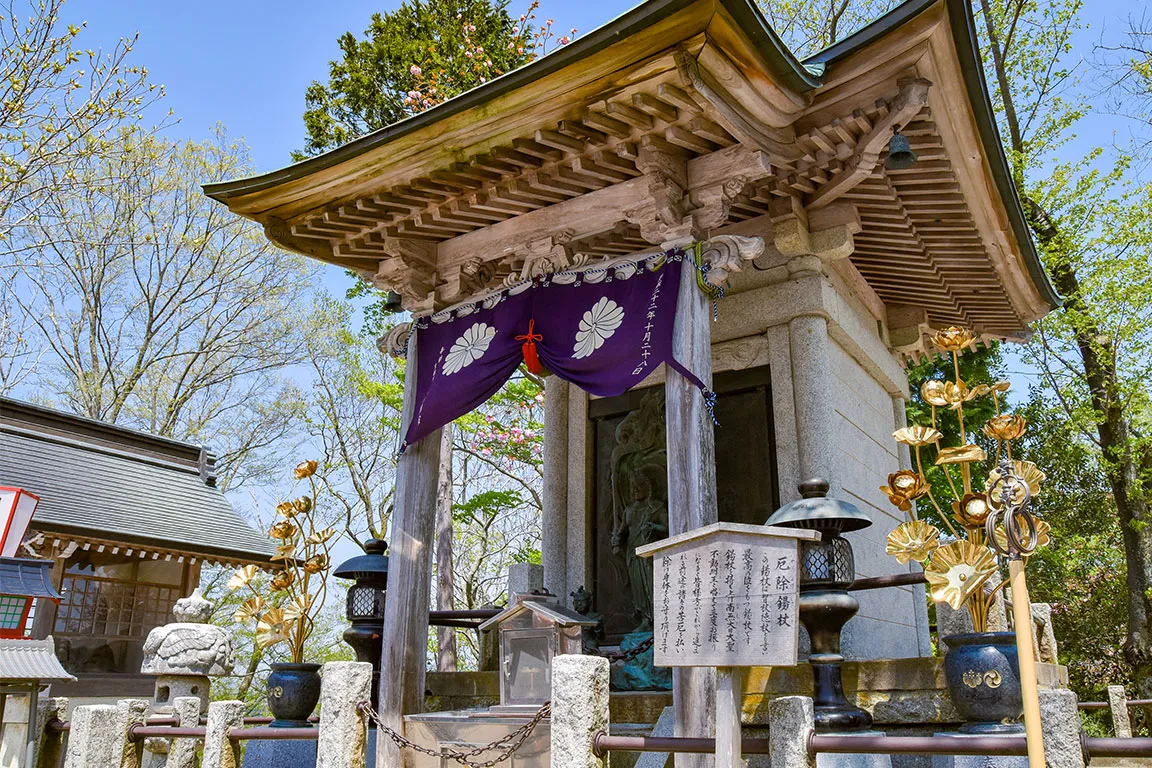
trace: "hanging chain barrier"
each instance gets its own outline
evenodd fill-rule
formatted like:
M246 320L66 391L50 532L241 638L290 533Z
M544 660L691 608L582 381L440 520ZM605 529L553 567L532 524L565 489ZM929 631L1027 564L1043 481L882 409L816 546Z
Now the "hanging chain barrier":
M597 649L593 652L589 653L589 648L585 645L584 652L589 655L597 655L606 658L612 664L629 661L641 655L652 647L654 641L654 637L643 641L635 647L626 652L612 651L601 651Z
M458 751L443 746L438 750L426 748L411 741L385 724L368 701L359 703L359 709L367 715L376 726L401 748L405 748L437 758L447 758L470 768L491 768L509 759L514 752L521 747L539 723L550 716L551 712L550 702L545 702L529 721L494 742L465 751ZM486 760L474 759L493 750L502 750L497 756Z

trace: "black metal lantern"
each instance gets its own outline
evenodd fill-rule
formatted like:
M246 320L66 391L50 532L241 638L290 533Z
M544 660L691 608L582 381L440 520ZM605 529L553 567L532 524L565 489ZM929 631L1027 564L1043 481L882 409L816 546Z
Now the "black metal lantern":
M352 624L343 634L344 641L353 648L357 661L373 664L372 706L376 708L378 697L383 626L388 570L387 542L373 538L364 544L365 554L354 557L344 562L333 571L333 577L355 580L348 590L346 604L346 617Z
M822 533L822 540L802 542L799 608L800 620L810 635L812 653L809 658L814 678L814 717L816 727L821 730L849 731L869 729L873 721L868 712L848 702L843 690L842 678L841 629L859 610L859 603L847 590L855 579L854 557L851 543L840 534L872 526L872 521L852 503L826 497L830 485L824 480L812 479L798 485L802 498L780 508L767 521L767 525L817 530Z

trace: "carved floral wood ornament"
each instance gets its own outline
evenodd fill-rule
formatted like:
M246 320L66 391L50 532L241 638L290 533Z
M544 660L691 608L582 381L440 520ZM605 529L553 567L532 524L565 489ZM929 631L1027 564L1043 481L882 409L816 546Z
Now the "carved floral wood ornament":
M688 250L676 249L576 271L555 272L524 281L455 308L415 320L417 366L414 414L401 450L482 403L498 391L523 361L536 370L545 369L597 396L617 396L640 382L662 363L669 364L702 390L710 407L714 397L699 378L674 359L672 340L682 268L695 269L702 247L695 246ZM739 267L728 259L725 273Z
M989 590L986 586L997 570L997 555L1012 552L1026 559L1036 547L1049 543L1049 524L1030 515L1027 502L1038 493L1045 476L1033 463L1012 459L1012 441L1024 435L1027 423L1020 415L1001 412L1001 397L1011 385L1006 381L971 386L960 378L958 356L975 342L975 335L965 329L951 326L933 335L932 343L953 359L953 380L929 380L921 386L922 397L931 407L931 425L912 425L893 432L894 439L913 449L915 469L902 469L888 476L888 483L880 488L892 504L912 518L894 529L887 538L887 552L903 564L913 560L923 564L933 599L957 609L966 605L972 617L975 632L987 631L990 608L998 590L1010 582L1004 581ZM976 489L971 465L988 460L985 450L970 442L971 432L964 419L964 404L990 395L996 414L981 427L984 435L996 441L995 469L990 470L985 490ZM946 408L957 413L960 434L957 445L940 446L946 436L938 429L937 410ZM935 462L944 478L944 490L933 488L925 474L922 452L927 448L936 452ZM935 526L917 518L914 505L919 499L931 504L949 531L947 536ZM938 500L937 493L952 495L949 514Z

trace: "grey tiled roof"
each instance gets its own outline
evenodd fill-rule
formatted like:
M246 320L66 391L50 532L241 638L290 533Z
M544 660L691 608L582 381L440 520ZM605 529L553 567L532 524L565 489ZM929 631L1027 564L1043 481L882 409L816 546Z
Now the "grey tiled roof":
M211 456L201 448L0 397L0 484L23 488L41 498L29 529L132 544L221 559L267 560L274 551L268 538L247 524L215 485Z
M50 636L44 640L0 639L0 679L7 682L40 680L41 681L76 681L75 677L68 673L61 665L55 654L53 638Z
M50 569L53 564L51 560L0 557L0 595L7 595L31 597L45 597L59 600L62 596L50 583Z

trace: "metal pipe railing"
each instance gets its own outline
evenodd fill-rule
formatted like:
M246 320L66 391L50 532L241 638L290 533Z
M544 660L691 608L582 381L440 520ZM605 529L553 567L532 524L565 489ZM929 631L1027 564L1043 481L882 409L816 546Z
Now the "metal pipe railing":
M884 736L841 734L822 734L813 732L807 741L810 756L825 753L1020 756L1028 755L1025 736L972 736L962 735L908 736ZM601 731L594 737L594 751L601 758L613 751L709 754L715 751L715 738L613 736ZM1095 738L1082 736L1081 743L1086 760L1098 757L1115 757L1152 756L1152 738ZM742 754L769 754L769 739L742 738Z
M1108 702L1078 702L1078 708L1087 710L1096 709L1107 709L1111 706ZM1152 706L1152 699L1142 699L1140 700L1125 700L1128 707L1142 706Z
M478 609L448 610L430 610L429 613L430 620L435 619L446 619L453 620L470 619L483 621L491 618L501 613L503 609L495 608L482 608Z
M314 740L318 738L319 729L311 727L282 727L259 726L245 728L231 729L226 736L233 741L260 739L258 740Z
M847 589L851 591L861 591L928 583L924 573L919 572L902 573L876 577L861 578L854 581Z

